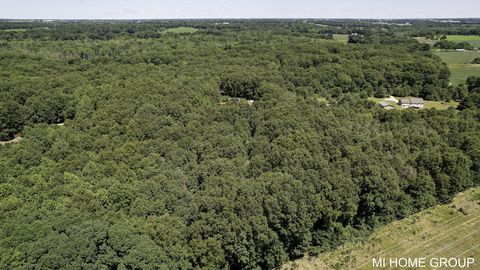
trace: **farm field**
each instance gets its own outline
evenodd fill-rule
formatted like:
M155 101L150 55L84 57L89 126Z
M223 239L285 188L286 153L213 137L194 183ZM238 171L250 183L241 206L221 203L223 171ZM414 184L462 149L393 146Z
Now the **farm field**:
M443 62L447 63L448 64L465 64L472 61L473 60L478 57L480 57L480 51L467 51L463 52L455 51L434 51L433 53L441 58Z
M472 46L476 48L480 48L480 36L464 35L448 35L446 36L448 41L456 42L460 43L461 42L467 42L471 44L472 44ZM423 37L414 37L420 42L429 44L432 46L439 40L434 40Z
M333 34L333 39L340 42L344 43L348 43L348 35L338 34Z
M480 36L462 35L447 35L447 39L448 41L459 42L467 42L471 44L476 48L480 48Z
M480 74L480 65L476 64L477 65L469 64L450 64L449 67L451 71L451 80L452 84L457 85L461 83L465 83L466 79L471 76L479 76Z
M433 53L440 57L448 66L451 72L451 80L452 84L457 85L461 83L465 83L466 79L470 76L480 76L480 64L467 64L475 59L475 58L480 57L480 51L468 51L464 52L450 51L437 51Z
M179 27L175 28L170 28L163 31L161 32L164 33L175 33L180 34L191 33L195 33L199 30L198 29L190 27Z
M379 258L383 257L390 258L413 258L424 257L428 259L440 257L459 257L463 258L470 257L478 258L480 254L480 229L480 188L474 188L458 195L451 203L424 210L408 218L387 225L379 229L366 239L347 244L332 252L323 253L318 257L304 258L284 266L283 269L320 270L349 269L367 270L374 269L372 265L372 258ZM423 269L433 269L428 267Z

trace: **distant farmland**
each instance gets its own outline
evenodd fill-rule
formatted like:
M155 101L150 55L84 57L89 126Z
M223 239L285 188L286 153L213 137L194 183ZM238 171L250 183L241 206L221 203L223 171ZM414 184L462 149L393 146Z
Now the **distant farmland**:
M472 44L472 46L476 48L480 48L480 36L464 35L446 35L448 41L456 42L460 43L461 42L467 42L471 44ZM417 37L414 39L416 39L420 42L430 44L431 46L440 40L428 39L424 37Z
M195 33L199 30L198 29L190 27L178 27L176 28L170 28L163 31L161 32L164 33L171 33L184 34Z
M447 39L448 41L459 42L467 42L471 44L476 48L480 48L480 36L460 35L447 35Z
M457 85L461 83L465 83L466 79L470 76L480 76L480 64L468 64L474 59L480 56L480 51L467 51L463 52L453 51L435 51L434 54L440 57L448 66L451 72L451 80L452 84Z

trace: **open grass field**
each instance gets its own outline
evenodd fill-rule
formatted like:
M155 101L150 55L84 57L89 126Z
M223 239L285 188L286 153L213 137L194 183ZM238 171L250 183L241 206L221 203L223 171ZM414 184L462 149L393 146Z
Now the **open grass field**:
M340 42L344 43L348 43L348 35L338 34L333 34L333 39Z
M440 205L433 208L427 209L405 219L389 224L379 229L366 239L346 244L334 251L323 253L316 257L303 258L284 266L283 269L322 270L350 269L367 270L375 269L372 264L372 258L413 258L424 257L428 263L431 258L445 257L449 258L454 257L464 258L471 257L476 258L476 265L468 269L480 269L480 188L474 188L460 194L449 204ZM435 269L430 267L420 269ZM384 268L388 269L398 269L396 268Z
M161 32L164 33L173 33L184 34L195 33L199 30L198 29L190 27L178 27L176 28L170 28L163 31Z
M480 36L462 35L447 35L447 40L455 42L467 42L471 44L476 48L480 48Z
M456 42L465 42L476 41L480 41L480 36L468 35L447 35L447 40L453 41Z
M454 107L452 108L456 108L459 104L459 102L453 101L448 102L442 101L425 101L424 109L429 109L444 110Z
M441 58L445 63L450 64L465 64L470 62L474 59L478 57L480 57L480 51L467 51L463 52L455 51L434 51L433 53Z
M471 64L467 65L463 64L451 64L449 66L452 76L451 75L451 80L452 84L457 85L461 83L465 83L466 79L471 76L480 76L480 65L478 64L475 65Z
M449 41L461 43L459 42L467 42L471 44L472 44L472 46L476 48L480 48L480 36L464 35L447 35L447 40ZM424 37L415 37L419 42L426 43L430 44L432 46L437 42L439 41L437 40L428 39Z
M1 31L6 32L24 32L28 30L29 29L25 29L20 28L16 29L10 29L0 30L1 33Z
M452 84L457 85L461 83L465 83L466 79L470 76L480 76L480 64L467 64L474 59L480 56L480 51L468 51L464 52L450 51L437 51L433 53L440 57L448 66L451 72L451 80Z

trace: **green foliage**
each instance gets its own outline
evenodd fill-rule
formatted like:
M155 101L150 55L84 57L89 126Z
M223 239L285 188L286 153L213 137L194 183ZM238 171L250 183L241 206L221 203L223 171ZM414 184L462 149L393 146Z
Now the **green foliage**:
M467 50L471 50L474 48L473 47L470 43L466 42L454 42L446 40L440 40L440 41L435 43L432 47L446 50L462 49Z
M256 100L260 98L261 94L259 91L260 84L260 80L252 75L240 74L236 74L234 75L230 75L225 77L221 79L220 88L221 93L232 97L245 98L251 100Z
M472 76L467 79L467 94L465 95L464 96L459 105L459 109L471 109L480 108L480 77L476 77Z
M15 25L30 30L1 34L0 49L0 139L5 140L20 132L24 139L19 143L0 146L0 269L271 269L308 252L331 248L341 244L354 235L367 233L377 226L430 206L480 182L480 132L478 107L467 105L478 96L478 78L468 79L467 86L449 87L449 69L438 58L413 46L411 41L395 45L396 34L373 38L376 32L368 33L370 44L343 44L320 37L332 30L286 22L239 22L227 27L203 22L177 22L99 24L95 26L88 23L54 24L51 30L33 28L37 24ZM464 101L464 110L385 111L366 100L367 95L385 96L393 93L435 99L455 98ZM194 35L153 35L161 29L189 26L201 29ZM227 96L255 100L254 104L226 102ZM318 96L325 97L327 102L318 102Z
M471 61L471 64L480 64L480 57L477 57Z

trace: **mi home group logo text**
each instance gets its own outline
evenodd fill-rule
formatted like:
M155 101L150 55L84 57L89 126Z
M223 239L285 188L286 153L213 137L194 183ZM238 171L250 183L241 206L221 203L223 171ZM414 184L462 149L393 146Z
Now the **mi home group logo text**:
M373 268L386 268L384 269L393 268L413 268L454 269L475 269L475 258L470 257L468 258L446 258L442 257L436 258L426 258L420 257L418 258L372 258L372 264Z

